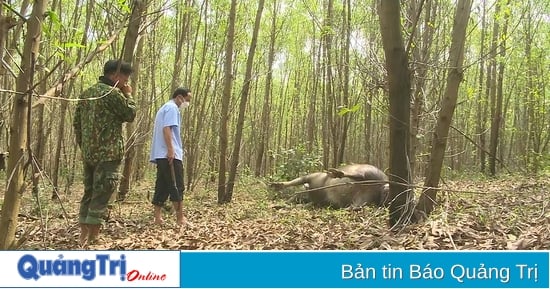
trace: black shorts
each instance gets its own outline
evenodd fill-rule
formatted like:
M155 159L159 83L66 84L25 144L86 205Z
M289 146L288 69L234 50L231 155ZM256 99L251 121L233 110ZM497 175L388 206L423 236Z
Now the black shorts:
M174 168L175 180L173 179L171 169L167 159L156 159L157 171L155 187L155 192L153 197L152 204L159 206L163 205L169 197L170 201L175 202L183 201L183 193L185 190L184 184L183 165L181 160L174 159L172 163Z

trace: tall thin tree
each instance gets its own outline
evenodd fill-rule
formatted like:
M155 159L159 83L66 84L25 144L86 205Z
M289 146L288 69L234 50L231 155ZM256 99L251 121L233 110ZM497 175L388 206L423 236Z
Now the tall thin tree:
M68 101L61 101L60 106L58 125L58 134L59 136L56 141L52 170L52 193L51 198L55 199L59 197L59 170L62 157L61 152L63 145L65 132L65 128L67 123L66 119L65 119L69 104ZM86 5L85 14L84 27L83 31L88 31L91 24L91 18L93 10L93 1L89 1ZM77 62L80 62L84 56L85 51L82 49L76 50L76 58ZM85 47L88 42L88 38L86 34L83 34L80 40L80 45ZM75 9L72 19L76 22L81 15L81 11L75 11L78 9ZM74 86L74 81L71 81L66 91L71 92ZM55 95L61 93L61 89L56 89ZM77 5L81 4L77 1Z
M45 18L45 12L48 4L48 0L35 0L32 8L32 12L27 22L27 32L21 57L20 72L17 78L16 85L16 92L13 99L13 111L10 126L10 147L9 145L10 157L8 162L7 177L7 190L5 195L0 218L0 250L5 250L14 246L15 234L18 220L17 219L20 207L22 196L26 189L24 182L25 154L27 151L27 142L29 141L27 133L29 117L29 105L32 98L32 92L33 88L32 77L35 62L38 57L42 32L42 24Z
M255 176L260 176L267 168L267 158L265 157L265 153L268 148L270 131L271 105L271 94L273 74L272 69L275 57L275 47L277 27L277 22L278 8L277 10L278 0L273 0L273 6L269 48L267 65L268 69L265 82L264 91L264 95L261 114L261 125L259 133L259 139L257 147L255 170Z
M485 135L485 131L486 109L487 105L486 96L483 92L484 91L485 67L486 63L485 56L486 19L486 4L483 0L481 7L481 13L480 50L479 55L480 57L479 66L478 87L476 95L476 133L478 137L477 155L479 159L480 168L480 172L485 173L486 166Z
M424 185L428 189L424 189L417 205L418 208L427 215L431 213L436 203L437 189L439 181L448 139L449 130L456 106L459 86L462 80L464 71L463 65L465 40L472 2L472 0L459 0L456 7L449 58L449 66L446 87L444 96L441 102L441 109L439 113L433 137L429 162L426 171L426 176Z
M499 141L499 136L501 128L503 101L503 76L505 67L504 63L504 59L506 51L506 44L508 20L510 15L508 12L504 12L503 22L504 21L502 29L500 27L500 20L498 15L495 15L494 33L498 35L492 39L499 39L499 43L494 43L494 48L498 50L499 60L495 59L496 79L496 83L494 91L494 97L492 94L493 104L492 102L491 131L489 149L490 150L489 161L489 172L492 177L496 174L496 168L497 152ZM497 11L501 11L501 7L500 1L497 1ZM503 5L508 6L509 0ZM508 11L508 9L504 9L504 11Z
M412 104L411 113L410 156L409 160L411 173L411 179L415 179L416 175L417 157L417 151L421 150L419 135L420 131L428 82L429 63L432 49L433 35L435 30L432 23L434 23L437 9L433 9L432 0L422 0L418 6L411 4L412 13L415 18L413 22L422 27L414 29L418 36L410 41L416 41L415 45L409 44L412 49L412 53L414 66L414 72L413 89L411 102ZM423 22L419 19L425 10ZM414 4L414 1L409 2Z
M245 77L240 99L239 112L235 134L234 146L232 152L225 197L225 202L230 202L232 199L234 185L240 156L241 144L247 104L250 88L250 84L252 80L252 72L257 43L265 0L259 0L254 26L253 33L247 59Z
M384 50L389 90L389 105L390 115L389 119L390 137L390 182L390 200L391 198L389 221L391 227L403 225L409 222L412 194L408 187L410 176L408 164L409 152L410 97L410 74L408 64L408 59L403 42L401 27L400 10L399 0L385 0L380 2L379 11L380 25Z
M222 107L220 119L219 140L219 154L220 152L218 167L218 203L221 204L231 202L226 193L227 152L228 142L228 131L229 109L230 102L233 83L232 69L233 63L233 55L235 32L236 11L237 1L235 0L231 0L231 1L226 39L224 73L224 83L222 101Z
M141 25L144 21L147 4L147 0L136 0L132 2L132 12L130 16L128 28L126 32L124 43L122 59L127 62L133 64L135 72L131 84L133 89L133 93L139 93L139 63L135 63L135 53L139 36ZM121 181L119 187L117 198L121 200L125 199L129 191L136 153L137 133L136 126L134 122L125 123L126 135L126 146Z

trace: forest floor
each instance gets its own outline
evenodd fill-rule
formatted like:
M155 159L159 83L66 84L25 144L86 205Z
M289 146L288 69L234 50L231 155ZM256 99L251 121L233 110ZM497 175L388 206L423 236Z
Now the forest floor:
M162 225L152 225L152 209L149 201L153 190L153 182L145 182L135 186L126 201L113 204L109 220L102 231L102 242L96 249L130 250L134 249L267 250L377 250L455 250L474 249L479 250L550 249L550 179L546 177L531 178L506 176L499 179L471 178L467 180L447 181L444 185L449 191L441 194L441 205L437 207L428 220L420 224L412 224L397 232L389 231L387 223L387 210L369 207L358 210L313 208L306 204L294 204L283 198L276 198L263 183L256 180L242 180L240 186L236 187L232 203L225 205L217 205L215 184L209 189L197 188L185 196L184 209L190 224L182 229L175 226L175 217L168 211L164 211L166 223ZM79 233L77 214L82 188L76 185L69 195L63 195L60 200L52 201L43 193L39 204L29 193L24 196L20 212L17 234L20 249L53 249L64 250L79 249L77 241Z

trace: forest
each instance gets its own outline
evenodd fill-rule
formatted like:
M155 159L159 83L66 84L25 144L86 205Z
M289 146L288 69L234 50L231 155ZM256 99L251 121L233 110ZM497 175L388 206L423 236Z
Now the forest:
M125 148L117 191L112 201L101 249L478 249L550 249L548 201L550 165L550 102L546 93L550 64L546 49L550 47L550 1L524 0L364 0L268 0L248 1L226 0L134 0L130 1L0 0L0 205L0 249L78 249L78 205L83 192L81 154L71 125L80 94L101 76L103 65L108 59L121 59L131 63L135 71L130 79L137 110L135 121L124 124ZM190 107L182 111L182 139L185 149L184 170L186 190L183 209L190 223L182 229L170 223L158 227L152 224L151 196L154 189L155 167L149 161L152 128L157 109L170 98L171 92L180 85L191 88L193 95ZM386 207L322 208L298 201L302 188L275 191L269 184L285 181L314 172L321 172L347 164L371 164L388 174L390 204ZM168 218L173 209L167 206L164 212Z

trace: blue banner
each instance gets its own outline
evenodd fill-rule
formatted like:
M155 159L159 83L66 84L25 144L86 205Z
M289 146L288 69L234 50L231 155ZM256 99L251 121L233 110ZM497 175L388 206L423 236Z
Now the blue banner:
M475 251L470 252L458 251L397 251L391 252L371 251L203 251L182 251L180 262L180 280L182 288L549 288L549 252Z
M549 288L550 251L156 251L0 251L0 288L194 288Z

